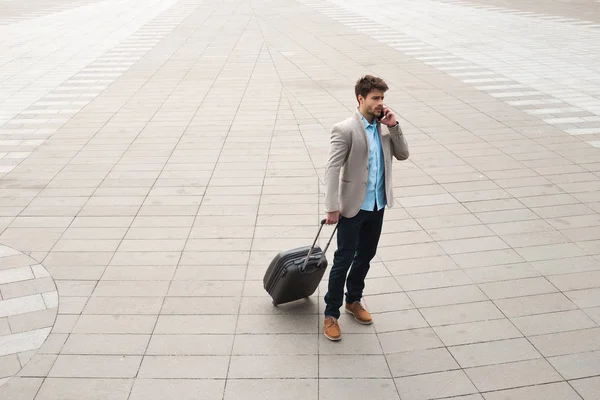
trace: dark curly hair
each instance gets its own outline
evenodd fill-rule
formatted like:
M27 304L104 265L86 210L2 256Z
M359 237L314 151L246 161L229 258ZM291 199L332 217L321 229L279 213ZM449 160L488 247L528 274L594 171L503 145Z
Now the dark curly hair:
M385 93L389 88L385 81L381 78L370 75L365 75L359 79L356 83L355 87L355 91L356 99L360 95L365 99L372 90L379 90Z

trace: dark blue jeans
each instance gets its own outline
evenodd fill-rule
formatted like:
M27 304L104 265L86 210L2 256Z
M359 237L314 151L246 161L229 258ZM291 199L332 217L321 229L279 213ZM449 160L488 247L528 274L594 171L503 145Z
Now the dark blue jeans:
M365 283L365 279L370 267L370 262L375 256L383 224L384 208L378 211L368 211L360 210L358 214L351 218L340 217L338 224L337 239L338 248L334 254L333 263L329 276L328 289L324 299L326 306L324 315L339 318L340 314L340 308L343 304L344 296L344 284L348 290L345 294L346 302L350 303L361 300Z

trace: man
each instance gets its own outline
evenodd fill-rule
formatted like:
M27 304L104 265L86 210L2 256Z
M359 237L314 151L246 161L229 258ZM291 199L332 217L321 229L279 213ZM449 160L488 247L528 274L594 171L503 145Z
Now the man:
M359 106L352 116L332 127L329 156L325 174L326 196L326 224L338 224L337 240L338 248L334 255L325 301L324 335L329 339L336 341L341 339L341 331L338 321L344 298L344 284L347 289L345 310L353 315L355 320L363 324L372 324L372 317L360 302L371 260L375 256L383 222L384 206L392 207L394 200L392 189L392 156L399 160L406 160L409 156L408 146L394 114L383 105L384 95L389 88L381 78L368 75L358 80L355 87L355 93Z

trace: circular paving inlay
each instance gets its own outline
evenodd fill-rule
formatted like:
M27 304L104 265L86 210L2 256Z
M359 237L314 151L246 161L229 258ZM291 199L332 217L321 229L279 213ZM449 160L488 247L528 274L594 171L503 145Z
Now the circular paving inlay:
M48 336L55 321L58 309L58 294L54 281L47 270L33 259L19 251L6 246L0 245L0 386L7 382L11 377L18 373L42 345Z

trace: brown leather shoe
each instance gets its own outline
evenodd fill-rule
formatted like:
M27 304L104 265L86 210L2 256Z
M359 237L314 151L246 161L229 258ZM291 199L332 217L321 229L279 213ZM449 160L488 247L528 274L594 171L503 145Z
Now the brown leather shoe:
M368 325L372 323L372 318L369 312L363 307L361 303L357 301L353 303L346 303L345 310L350 314L354 315L355 320L364 325Z
M335 341L339 341L341 338L341 331L337 319L333 317L325 317L324 324L324 335L330 340Z

